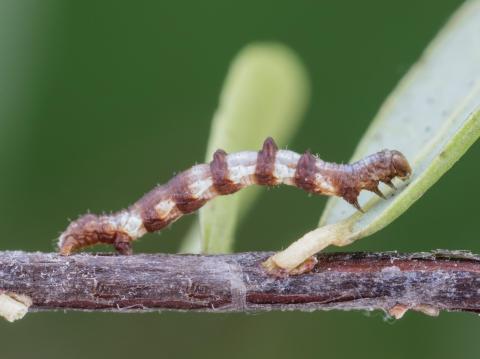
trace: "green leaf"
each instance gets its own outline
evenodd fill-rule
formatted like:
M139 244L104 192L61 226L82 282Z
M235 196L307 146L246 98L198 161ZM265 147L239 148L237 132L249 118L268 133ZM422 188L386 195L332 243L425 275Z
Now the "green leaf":
M324 226L309 233L285 250L272 258L275 265L288 269L296 267L310 256L331 244L342 246L369 235L383 228L403 213L431 187L467 150L480 136L480 51L480 1L472 1L463 5L428 48L420 60L409 72L386 101L359 144L353 156L352 161L385 148L400 150L408 158L413 169L413 174L407 183L397 182L398 191L387 200L382 200L369 193L361 193L360 203L367 211L363 215L338 198L330 199L319 224ZM382 191L390 195L389 190L386 186Z
M213 120L205 161L210 161L215 150L220 148L230 152L259 149L266 137L272 136L281 147L287 144L292 138L300 124L309 99L309 82L303 65L293 51L283 45L271 43L261 43L247 46L235 58L229 70L220 99L220 103ZM193 226L181 250L187 252L225 253L232 250L235 232L238 222L249 208L259 193L258 188L249 188L230 196L217 198L206 205L199 211L199 222Z

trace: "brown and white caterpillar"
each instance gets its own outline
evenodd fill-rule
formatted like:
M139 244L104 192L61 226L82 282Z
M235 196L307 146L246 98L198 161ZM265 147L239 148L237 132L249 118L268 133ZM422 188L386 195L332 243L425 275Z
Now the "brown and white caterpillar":
M259 152L247 151L229 154L222 150L217 150L209 164L196 165L172 178L167 184L156 187L127 209L108 215L99 215L87 214L72 222L60 236L58 245L60 254L66 255L85 247L101 243L112 244L120 254L132 254L132 241L149 232L159 231L184 215L196 211L208 201L219 195L231 194L253 184L272 186L284 184L298 187L310 193L339 196L363 212L357 200L360 190L371 191L384 198L378 187L380 181L394 188L391 181L395 176L405 180L412 172L407 159L397 150L383 150L351 164L338 164L325 162L308 151L301 155L289 150L279 150L272 138L267 138Z

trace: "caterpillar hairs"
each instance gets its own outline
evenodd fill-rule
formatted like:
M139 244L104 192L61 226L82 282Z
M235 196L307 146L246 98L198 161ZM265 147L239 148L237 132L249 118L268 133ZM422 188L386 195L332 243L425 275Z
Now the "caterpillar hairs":
M147 233L161 230L181 217L197 210L210 200L219 195L228 195L254 184L269 186L284 184L299 187L308 193L337 196L341 197L360 211L364 212L358 202L357 198L361 190L368 190L384 198L378 187L379 181L395 188L391 180L396 177L405 180L411 173L411 166L400 151L386 149L366 157L352 164L340 164L325 162L308 151L301 155L289 150L279 150L272 138L267 138L259 152L247 151L228 154L220 149L215 152L211 163L196 165L172 178L168 183L156 187L127 209L108 215L99 215L87 214L72 222L59 238L58 246L60 254L69 256L72 252L97 244L112 244L120 254L132 254L132 242Z

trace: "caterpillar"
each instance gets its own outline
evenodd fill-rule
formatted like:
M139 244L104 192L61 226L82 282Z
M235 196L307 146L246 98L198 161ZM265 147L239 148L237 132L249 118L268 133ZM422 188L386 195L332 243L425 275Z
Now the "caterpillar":
M59 254L69 255L73 252L96 244L112 244L120 254L132 254L132 242L147 233L161 230L184 215L194 212L216 196L231 194L253 184L272 186L283 184L295 186L309 193L327 195L340 196L358 210L363 212L357 198L361 190L368 190L385 199L378 187L380 181L395 189L391 179L397 177L403 180L407 179L412 171L407 159L399 151L386 149L366 157L352 164L340 164L325 162L308 151L301 155L289 150L279 150L273 139L268 137L259 152L247 151L228 154L220 149L215 152L211 163L196 165L172 178L168 183L156 187L127 209L108 215L85 214L70 224L60 236L58 244Z

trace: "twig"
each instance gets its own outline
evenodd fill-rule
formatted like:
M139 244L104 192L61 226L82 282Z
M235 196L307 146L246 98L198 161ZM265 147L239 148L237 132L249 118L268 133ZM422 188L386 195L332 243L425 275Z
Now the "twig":
M318 263L311 273L281 278L268 275L260 264L273 253L262 252L210 256L165 254L121 256L82 254L66 257L51 253L14 252L0 252L0 292L31 298L31 311L46 310L86 310L91 311L140 312L156 310L193 310L211 312L254 312L274 310L368 310L381 309L398 318L409 309L418 310L433 315L440 310L480 312L480 257L463 251L440 251L428 253L400 254L395 252L381 253L339 253L318 255Z

